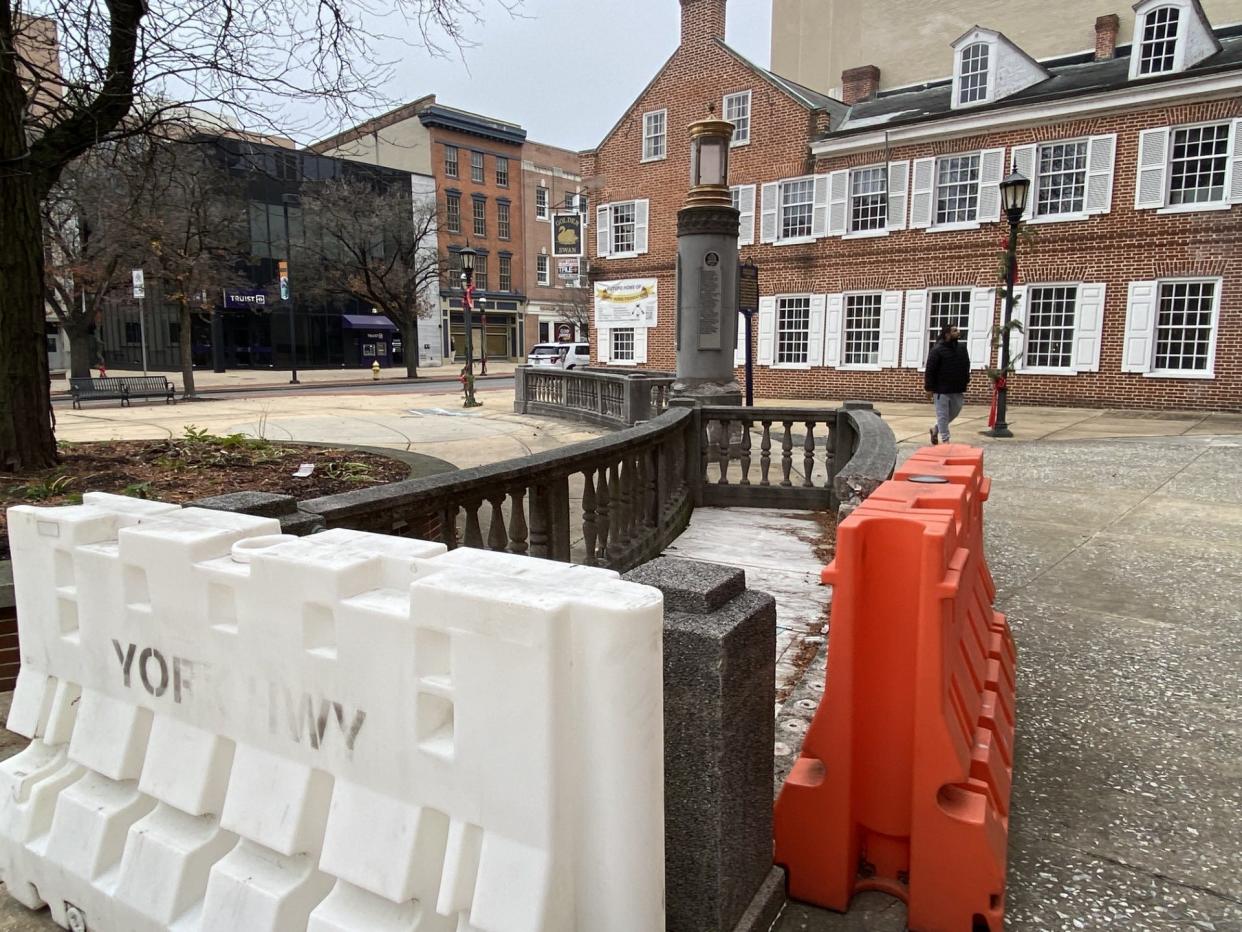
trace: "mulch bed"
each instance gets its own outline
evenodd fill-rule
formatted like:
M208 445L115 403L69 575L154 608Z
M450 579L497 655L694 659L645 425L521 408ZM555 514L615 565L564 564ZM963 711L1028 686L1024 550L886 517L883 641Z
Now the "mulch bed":
M0 472L0 559L8 559L7 508L17 504L56 505L79 503L83 492L99 491L175 503L243 490L290 494L301 500L407 479L411 473L409 464L380 455L353 450L268 442L235 435L223 438L190 428L182 438L156 441L119 441L61 444L61 465L38 473L18 475ZM297 479L292 475L303 462L316 465L311 477Z

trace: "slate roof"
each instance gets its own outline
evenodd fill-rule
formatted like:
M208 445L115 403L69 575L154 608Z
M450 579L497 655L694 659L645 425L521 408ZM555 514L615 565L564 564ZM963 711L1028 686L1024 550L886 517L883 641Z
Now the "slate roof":
M951 107L952 83L950 79L914 88L888 92L850 107L840 124L834 119L834 129L820 138L840 138L854 133L929 121L944 117L993 111L1072 97L1155 84L1242 68L1242 26L1215 31L1222 46L1221 51L1178 73L1132 80L1129 76L1130 60L1127 47L1118 48L1119 56L1109 61L1094 61L1089 55L1042 62L1052 76L1019 92L988 104L955 110Z

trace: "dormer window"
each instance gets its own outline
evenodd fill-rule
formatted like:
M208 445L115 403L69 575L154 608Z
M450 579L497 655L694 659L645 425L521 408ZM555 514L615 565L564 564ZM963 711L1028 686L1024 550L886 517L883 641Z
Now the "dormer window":
M957 103L968 104L987 100L988 94L990 50L986 43L978 42L965 47L960 54L960 64Z
M1131 51L1130 75L1132 79L1181 73L1220 51L1221 46L1205 16L1198 0L1141 0L1135 6L1135 29Z
M1167 73L1175 70L1175 57L1180 17L1180 9L1172 6L1160 6L1150 11L1143 22L1142 34L1138 50L1139 57L1138 74L1143 75Z

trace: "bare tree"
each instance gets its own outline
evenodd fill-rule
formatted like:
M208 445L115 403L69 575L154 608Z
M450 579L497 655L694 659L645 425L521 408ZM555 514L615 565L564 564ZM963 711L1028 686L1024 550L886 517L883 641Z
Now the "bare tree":
M351 297L382 311L401 331L408 378L417 378L418 352L417 320L431 316L436 305L435 288L442 272L436 241L439 219L433 195L415 195L407 190L388 190L379 179L363 176L328 180L307 188L302 198L307 235L301 258L299 278L326 295Z
M0 0L0 275L5 285L0 291L0 469L25 470L50 466L56 459L45 344L43 339L46 289L40 205L69 163L91 148L116 139L162 132L169 124L195 120L195 107L218 113L222 126L270 127L289 101L315 101L325 114L342 120L354 105L377 103L373 89L382 86L392 63L375 64L374 51L386 20L417 31L422 47L433 53L464 42L465 24L478 17L482 0L397 0L381 9L357 0L36 0L33 8L21 0Z

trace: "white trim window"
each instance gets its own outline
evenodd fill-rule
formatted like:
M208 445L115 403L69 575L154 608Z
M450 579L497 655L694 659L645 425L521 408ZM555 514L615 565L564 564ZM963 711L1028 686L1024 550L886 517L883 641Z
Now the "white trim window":
M550 286L550 260L548 255L539 253L536 257L536 281L539 286Z
M636 328L612 328L608 331L610 344L610 361L620 363L632 363L636 361Z
M537 186L535 190L535 214L537 220L549 220L550 216L549 209L549 189L542 186Z
M1137 209L1165 209L1171 212L1222 209L1242 201L1242 118L1229 121L1147 129L1140 132L1135 204Z
M888 213L889 209L888 180L889 170L886 164L850 170L850 198L848 232L853 233L885 231L888 227Z
M1024 352L1020 368L1028 370L1074 371L1074 349L1078 285L1051 285L1029 286L1026 293L1026 306L1024 314Z
M643 145L641 161L645 162L665 159L667 155L667 109L657 110L643 114Z
M880 365L881 318L883 293L878 291L845 295L842 346L842 367L856 366L873 367Z
M979 219L980 152L962 155L943 157L936 161L935 205L934 226L940 226L973 223Z
M644 254L648 251L648 233L649 199L637 199L628 201L598 205L597 210L597 252L600 258L629 258Z
M814 199L814 178L808 177L780 182L780 195L778 240L810 239L812 234Z
M985 102L990 98L989 93L992 51L989 43L980 41L972 43L961 50L958 56L955 99L958 106Z
M1221 278L1189 278L1130 282L1121 370L1155 377L1180 378L1213 378L1215 353L1222 286Z
M949 324L957 326L960 334L959 340L969 346L968 338L973 294L973 288L934 289L929 291L927 337L923 355L925 359L938 340L943 326Z
M798 296L779 296L776 300L776 336L775 365L808 365L810 361L811 311L811 298L808 294Z
M1175 5L1162 5L1148 11L1142 21L1141 31L1136 28L1137 62L1136 76L1170 73L1176 70L1177 47L1182 11Z
M750 139L751 91L747 91L725 95L723 99L722 113L725 120L734 124L734 133L731 143L734 147L748 144Z
M1041 144L1014 147L1012 155L1012 169L1032 179L1032 189L1024 219L1040 222L1083 219L1088 216L1108 212L1111 208L1113 174L1117 135L1110 134L1075 140L1059 140Z

